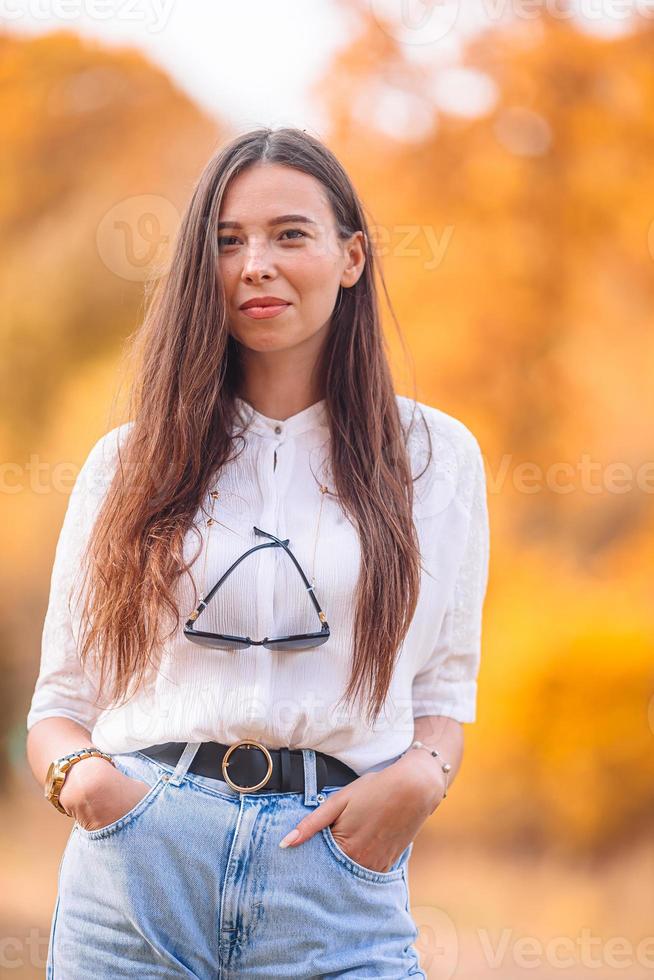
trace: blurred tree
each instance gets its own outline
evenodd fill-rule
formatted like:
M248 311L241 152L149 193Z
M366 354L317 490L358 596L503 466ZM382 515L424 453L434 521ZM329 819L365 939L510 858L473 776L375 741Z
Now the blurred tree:
M147 256L152 249L150 213L153 199L169 224L185 201L190 186L221 133L222 126L202 113L144 54L132 49L107 49L65 30L28 40L0 33L0 98L4 107L0 119L0 141L4 149L0 162L0 336L4 351L0 380L11 427L4 435L15 452L37 435L63 385L85 361L113 352L137 323L147 270L112 258L111 233L121 236L121 228L111 225L112 211L128 200L135 227L124 231L125 245Z

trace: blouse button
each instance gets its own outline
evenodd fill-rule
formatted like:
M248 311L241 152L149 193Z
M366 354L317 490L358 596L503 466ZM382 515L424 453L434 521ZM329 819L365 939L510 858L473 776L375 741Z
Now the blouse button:
M275 433L279 434L282 432L282 428L280 425L276 425L274 430L275 432Z

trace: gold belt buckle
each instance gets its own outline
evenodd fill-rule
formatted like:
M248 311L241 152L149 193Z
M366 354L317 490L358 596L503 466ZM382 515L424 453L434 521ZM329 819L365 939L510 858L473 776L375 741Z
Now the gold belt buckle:
M259 789L268 783L273 771L273 762L270 753L266 747L255 739L242 739L229 746L228 750L223 757L221 765L223 775L226 782L234 789L239 792L253 792ZM268 766L268 770L265 776L258 784L248 787L243 787L233 782L228 774L227 769L229 765L228 759L232 752L241 745L253 746L261 750L267 758Z

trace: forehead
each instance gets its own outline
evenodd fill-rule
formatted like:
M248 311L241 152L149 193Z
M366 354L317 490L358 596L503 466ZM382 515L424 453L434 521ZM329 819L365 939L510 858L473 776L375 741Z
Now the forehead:
M250 167L232 179L223 198L219 216L220 220L234 220L244 225L249 224L264 223L270 218L287 213L300 213L321 223L331 220L331 209L323 185L313 176L284 165L265 163L258 163Z

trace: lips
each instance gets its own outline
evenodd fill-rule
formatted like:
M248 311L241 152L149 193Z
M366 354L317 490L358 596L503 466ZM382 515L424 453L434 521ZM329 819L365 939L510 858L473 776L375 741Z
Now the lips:
M264 297L253 298L243 303L239 308L240 310L255 308L263 308L272 306L276 307L290 305L287 301L277 297L266 296Z

